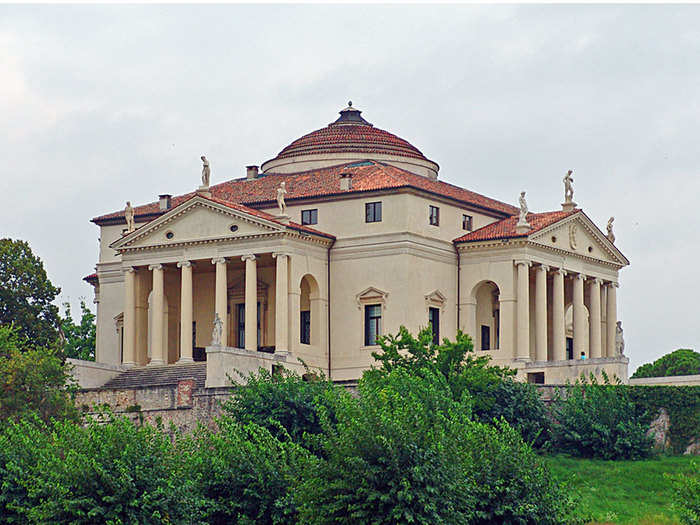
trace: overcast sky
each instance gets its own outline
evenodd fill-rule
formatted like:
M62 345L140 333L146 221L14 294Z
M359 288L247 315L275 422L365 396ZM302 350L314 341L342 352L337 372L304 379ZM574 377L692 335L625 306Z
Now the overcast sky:
M154 201L159 193L183 194L199 184L202 152L211 159L213 183L244 175L245 164L262 164L295 138L332 122L350 98L372 124L404 137L441 166L439 178L514 204L524 188L532 211L559 210L563 192L561 178L568 168L575 170L575 200L600 227L614 214L617 245L632 263L622 271L618 303L632 368L679 347L700 348L699 194L700 84L700 6L273 6L0 6L0 236L25 239L43 260L51 280L63 289L61 300L93 299L92 288L80 279L95 270L99 231L90 218L122 208L126 199L138 204Z

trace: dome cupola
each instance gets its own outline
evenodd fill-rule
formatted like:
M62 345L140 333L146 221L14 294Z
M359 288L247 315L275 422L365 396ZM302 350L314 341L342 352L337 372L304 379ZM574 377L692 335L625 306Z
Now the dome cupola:
M374 160L387 163L435 180L440 166L428 159L415 147L405 140L393 134L375 127L361 116L362 112L348 102L348 106L339 112L341 117L325 127L305 135L294 141L286 147L273 159L266 161L262 166L263 173L292 173L333 166L347 162L366 160Z

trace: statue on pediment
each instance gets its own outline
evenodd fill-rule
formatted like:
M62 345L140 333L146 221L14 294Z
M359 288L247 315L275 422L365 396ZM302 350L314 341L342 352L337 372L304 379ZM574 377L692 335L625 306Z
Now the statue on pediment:
M615 242L615 236L613 232L613 227L614 217L610 217L607 224L607 237L610 242L613 243Z
M624 347L625 347L623 330L621 321L617 321L615 331L615 349L616 355L620 356L624 355Z
M127 228L126 229L128 233L135 231L135 214L134 210L129 201L127 201L124 213Z
M215 315L214 322L213 321L214 326L212 334L212 339L211 346L221 346L222 342L223 328L223 322L218 313L218 311Z
M202 154L201 159L203 163L202 172L202 187L209 187L210 183L210 165L208 159Z
M530 225L527 221L526 217L529 212L527 203L525 198L526 192L522 191L519 198L519 204L520 208L519 219L516 225L516 229L529 229Z
M572 176L573 171L569 169L563 180L565 188L565 203L573 203L573 198L574 193L573 184L574 180Z
M277 190L277 202L279 209L279 215L286 215L286 210L285 195L288 193L286 189L286 184L283 180Z

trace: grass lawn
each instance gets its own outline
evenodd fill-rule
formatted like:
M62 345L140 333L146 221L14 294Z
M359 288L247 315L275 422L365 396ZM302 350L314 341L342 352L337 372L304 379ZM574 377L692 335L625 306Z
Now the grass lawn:
M700 458L690 456L666 457L641 461L611 461L578 459L562 456L544 458L557 478L571 480L571 489L577 492L581 499L581 507L585 514L593 518L595 524L619 523L645 525L660 525L681 524L671 507L672 497L672 486L663 474L690 473L694 471L691 461L695 459L696 465L700 464Z

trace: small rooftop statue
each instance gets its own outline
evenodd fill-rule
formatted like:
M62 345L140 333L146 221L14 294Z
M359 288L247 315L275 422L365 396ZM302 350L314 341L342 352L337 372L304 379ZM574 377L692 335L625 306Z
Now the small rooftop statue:
M520 210L519 219L516 225L516 233L525 233L530 229L530 225L527 221L526 217L529 211L525 197L526 193L524 190L520 194L519 200Z
M127 228L127 233L133 232L135 229L135 218L134 220L135 215L134 210L129 201L127 201L126 206L124 212Z
M618 320L616 324L615 341L615 347L616 355L620 356L624 356L624 349L625 347L623 330L622 326L622 322Z
M607 224L607 236L608 240L612 243L614 243L616 238L613 232L613 227L614 217L610 217Z
M286 182L282 181L279 188L277 190L277 202L279 209L279 216L286 216L286 209L285 196L287 193L286 186Z
M208 159L202 154L201 159L203 163L202 172L202 187L208 188L210 184L210 165Z
M217 311L215 314L214 323L213 321L214 326L212 334L212 339L211 346L221 346L222 342L223 327L223 323Z
M574 180L572 176L573 171L569 169L563 179L564 184L565 188L564 203L562 203L562 209L565 211L571 211L576 208L576 204L573 200L574 191L573 186Z

